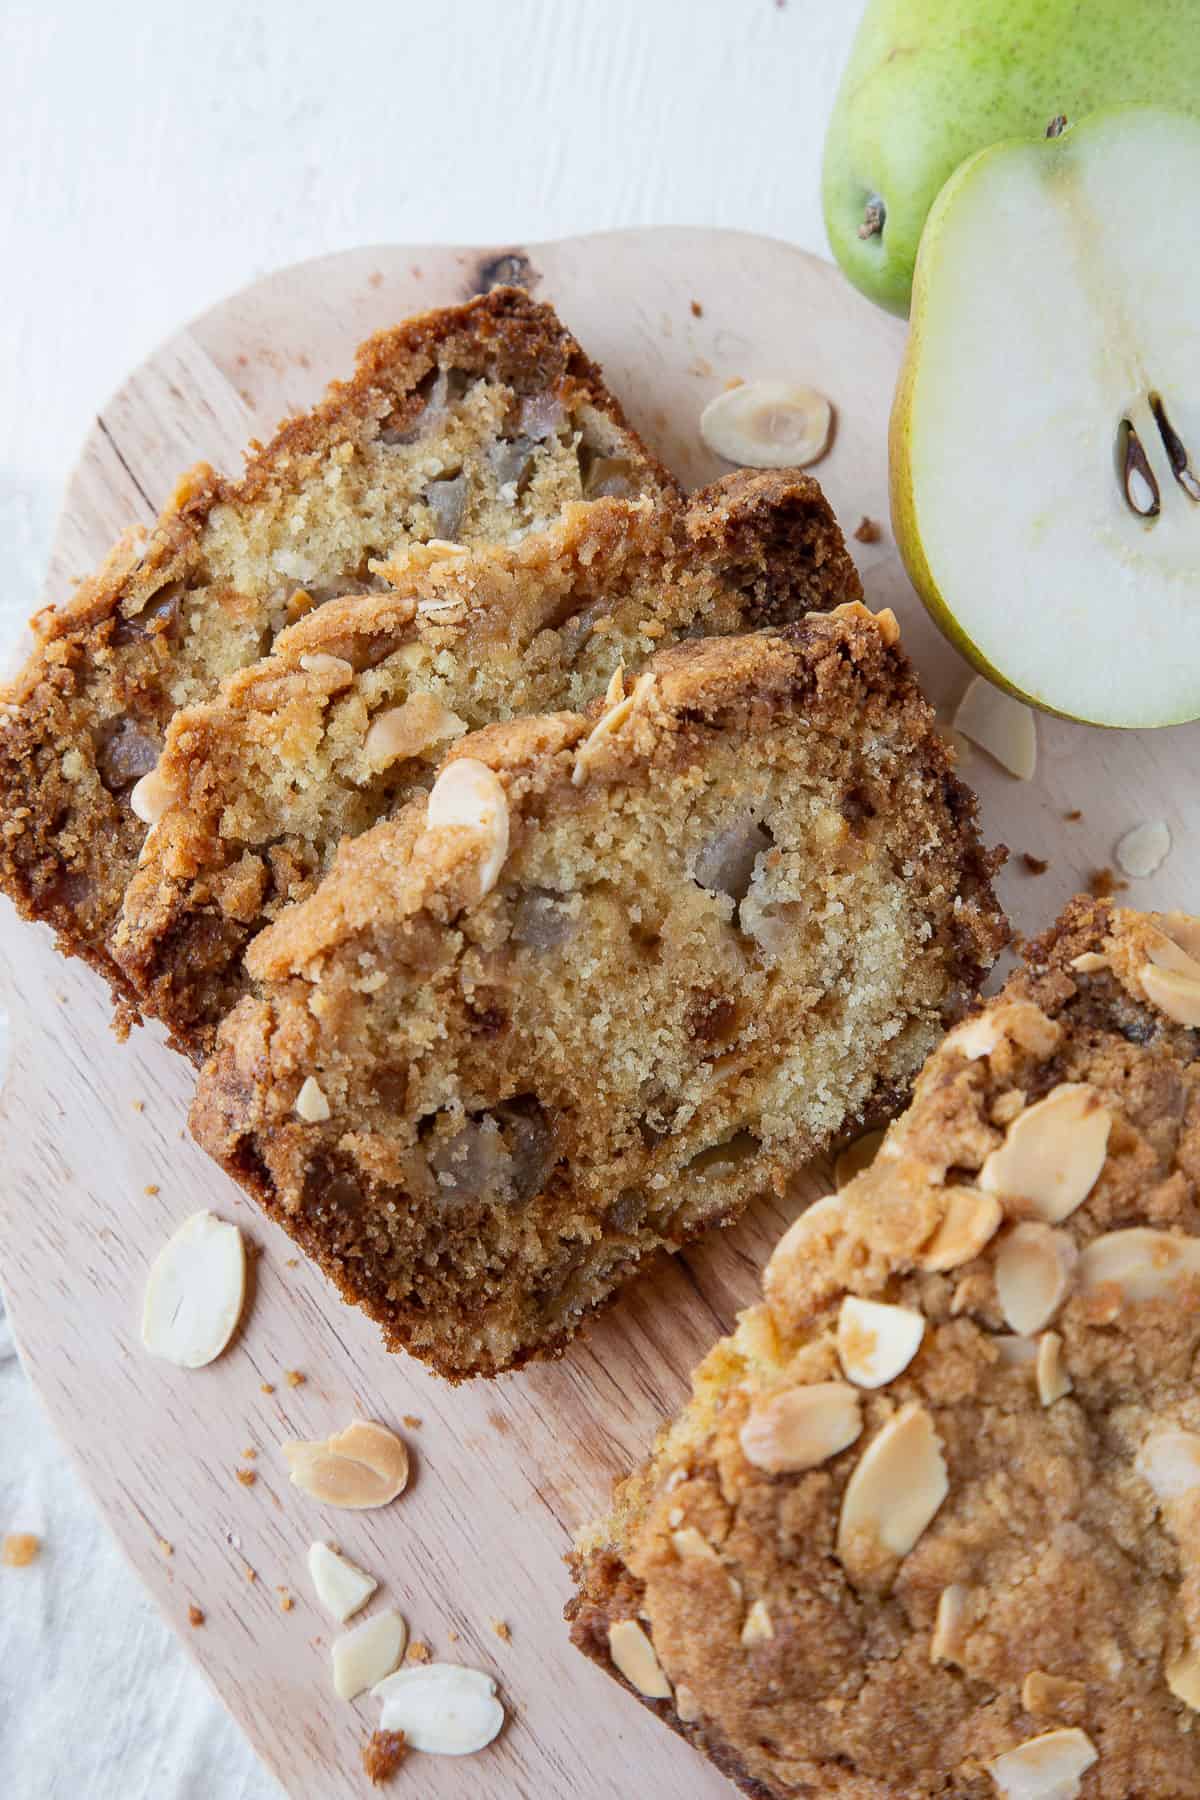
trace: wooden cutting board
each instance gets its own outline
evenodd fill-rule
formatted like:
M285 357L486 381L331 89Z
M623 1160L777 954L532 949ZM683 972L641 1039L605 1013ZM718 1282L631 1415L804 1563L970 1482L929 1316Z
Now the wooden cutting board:
M686 1393L689 1370L752 1295L765 1254L795 1208L828 1184L827 1167L801 1177L792 1207L765 1206L739 1226L645 1276L555 1364L453 1391L404 1357L387 1358L369 1324L348 1309L186 1136L190 1073L149 1027L118 1047L100 982L54 955L47 932L19 923L5 902L0 929L12 1045L3 1096L5 1182L0 1251L16 1331L31 1377L125 1552L265 1761L297 1800L333 1800L367 1791L358 1755L377 1708L335 1700L328 1675L332 1628L309 1592L303 1557L313 1538L334 1540L371 1572L436 1655L493 1671L511 1716L497 1745L468 1762L423 1756L400 1783L436 1797L712 1800L731 1791L720 1777L569 1647L560 1615L570 1589L562 1553ZM199 458L236 470L242 448L351 367L354 344L374 329L507 278L552 301L606 374L643 434L689 486L721 472L696 432L700 408L733 377L784 376L817 385L837 406L837 437L818 473L849 533L864 515L885 523L879 542L854 545L872 606L893 605L933 700L948 711L968 678L909 590L886 527L886 421L905 328L854 294L833 268L784 244L734 233L683 229L621 233L520 248L369 248L303 264L264 279L194 322L133 373L96 421L69 487L45 594L60 601L128 522L151 519L183 468ZM1123 736L1041 719L1037 779L1022 785L975 752L964 770L981 792L986 835L1015 851L1000 889L1019 930L1035 930L1112 855L1115 838L1146 816L1168 820L1175 848L1157 877L1131 885L1131 901L1200 908L1199 727ZM260 1250L255 1289L236 1343L215 1366L190 1374L149 1359L138 1344L138 1307L147 1264L174 1226L201 1206L236 1221ZM283 1437L323 1437L361 1413L395 1424L414 1414L415 1480L398 1504L375 1514L326 1513L288 1485L277 1446ZM1022 869L1021 851L1050 861L1041 877ZM204 1609L204 1626L188 1627L189 1605ZM492 1632L493 1618L511 1625L511 1643ZM254 1467L254 1486L239 1485L237 1467Z

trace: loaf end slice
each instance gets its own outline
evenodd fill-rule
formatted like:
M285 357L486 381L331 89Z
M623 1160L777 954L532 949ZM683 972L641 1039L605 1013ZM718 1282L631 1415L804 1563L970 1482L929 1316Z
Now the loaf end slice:
M1080 898L1027 953L1026 967L936 1049L867 1172L802 1214L778 1244L764 1272L764 1295L695 1372L692 1399L576 1550L577 1593L568 1610L573 1641L752 1794L778 1800L816 1792L840 1800L974 1800L983 1794L1184 1796L1200 1791L1194 1543L1200 1491L1200 1415L1193 1376L1200 1349L1200 919L1126 911Z

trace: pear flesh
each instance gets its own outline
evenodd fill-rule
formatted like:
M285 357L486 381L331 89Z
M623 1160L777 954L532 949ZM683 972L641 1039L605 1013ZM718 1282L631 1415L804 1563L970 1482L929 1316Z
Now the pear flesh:
M1055 139L999 144L973 157L947 183L929 216L917 263L912 329L891 420L893 528L909 573L939 626L983 673L1024 700L1071 718L1114 726L1159 726L1200 717L1200 246L1189 217L1200 182L1200 122L1156 109L1124 108L1093 116Z

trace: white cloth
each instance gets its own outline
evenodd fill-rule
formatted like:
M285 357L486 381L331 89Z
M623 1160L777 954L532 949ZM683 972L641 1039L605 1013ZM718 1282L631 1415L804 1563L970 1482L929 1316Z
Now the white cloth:
M617 226L679 222L758 230L823 250L818 191L820 150L834 86L857 19L850 0L490 0L363 0L353 9L319 0L210 0L201 8L146 6L143 0L8 0L0 9L0 232L5 264L0 290L0 667L37 599L59 491L92 415L125 374L179 323L271 267L359 242L523 242ZM0 1325L0 1532L29 1529L45 1538L43 1557L27 1570L0 1570L0 1796L8 1800L278 1800L279 1794L118 1555L32 1395Z

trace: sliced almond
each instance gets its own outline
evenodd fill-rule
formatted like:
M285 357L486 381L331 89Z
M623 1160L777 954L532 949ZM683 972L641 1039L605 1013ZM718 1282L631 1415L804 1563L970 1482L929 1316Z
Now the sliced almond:
M1190 1645L1164 1667L1164 1676L1169 1690L1193 1711L1200 1711L1200 1654L1194 1646Z
M1190 977L1200 979L1200 961L1180 942L1166 930L1151 929L1146 936L1145 945L1148 961L1157 967L1174 970ZM1187 915L1167 915L1176 918L1185 918Z
M311 1545L308 1554L308 1570L319 1602L334 1619L343 1623L360 1609L377 1589L378 1581L323 1542L318 1542Z
M1139 971L1142 988L1147 999L1171 1020L1191 1028L1200 1027L1200 978L1172 969L1161 968L1148 961Z
M1084 1083L1063 1083L1017 1117L1008 1128L1004 1144L988 1155L978 1176L981 1189L1005 1198L1007 1211L1031 1216L1051 1225L1064 1221L1087 1198L1103 1167L1112 1117L1093 1088Z
M1170 830L1163 819L1143 822L1124 834L1115 847L1116 859L1124 873L1134 878L1144 878L1154 873L1164 862L1172 846Z
M1000 1001L956 1027L945 1040L945 1048L954 1050L971 1060L992 1054L1003 1041L1010 1040L1032 1055L1041 1058L1051 1055L1061 1040L1061 1027L1030 1001L1017 999Z
M578 748L572 773L573 786L581 786L586 779L591 758L604 740L614 735L633 713L637 699L636 692L619 700L604 711L587 737Z
M698 1698L692 1689L681 1683L675 1690L675 1708L678 1718L685 1723L696 1722L701 1716L702 1710Z
M980 1255L998 1230L1003 1218L1003 1212L998 1200L989 1194L968 1187L951 1187L942 1190L945 1209L941 1224L920 1253L919 1266L927 1272L944 1272L958 1267Z
M997 1353L999 1361L1007 1367L1032 1368L1036 1366L1037 1354L1037 1340L1027 1336L1008 1334L999 1334L990 1340Z
M1077 1728L1063 1728L1032 1739L995 1758L986 1765L1000 1794L1007 1800L1077 1800L1082 1776L1098 1759L1098 1753L1087 1735Z
M758 468L804 467L818 460L826 451L832 427L833 409L827 398L811 387L769 380L745 381L715 397L704 409L699 423L702 440L715 454L734 464Z
M672 1690L652 1643L636 1620L627 1619L609 1624L608 1637L610 1656L614 1665L630 1684L645 1697L655 1699L670 1699Z
M925 1320L921 1313L909 1308L847 1296L840 1306L837 1330L837 1349L843 1371L850 1381L863 1388L875 1389L886 1385L906 1369L919 1349L925 1330Z
M1020 1089L1009 1089L999 1095L992 1103L989 1114L990 1121L1000 1128L1005 1128L1026 1109L1026 1093Z
M1136 1467L1160 1500L1169 1501L1192 1493L1200 1489L1200 1435L1173 1427L1163 1427L1151 1432L1144 1441L1136 1460Z
M202 1210L190 1216L161 1249L151 1267L144 1292L141 1331L143 1346L151 1353L184 1368L199 1368L212 1362L224 1351L235 1331L245 1302L246 1264L244 1241L238 1228Z
M1032 1337L1049 1325L1068 1295L1078 1254L1069 1235L1039 1222L1017 1224L1003 1238L995 1255L995 1280L1002 1316L1015 1333Z
M129 799L130 808L136 817L149 826L154 826L177 801L180 796L173 784L160 772L161 768L157 765L136 782L130 792Z
M1063 1340L1059 1334L1053 1331L1045 1331L1038 1339L1036 1366L1036 1381L1039 1400L1044 1407L1049 1407L1072 1391L1072 1382L1063 1360Z
M480 891L485 896L495 885L508 853L509 841L509 817L507 799L503 785L494 771L475 758L461 757L449 762L437 777L428 797L427 822L428 827L459 826L478 832L481 842Z
M1022 1687L1022 1707L1034 1717L1057 1716L1065 1706L1079 1703L1086 1695L1086 1684L1080 1681L1056 1676L1041 1670L1033 1670L1025 1677Z
M677 1555L684 1560L692 1559L718 1563L719 1558L715 1549L695 1526L686 1526L672 1532L672 1543Z
M947 1496L949 1485L940 1437L926 1407L909 1402L886 1423L861 1456L845 1488L838 1528L837 1553L848 1569L860 1563L877 1545L898 1558L907 1555L922 1536Z
M756 1644L772 1640L775 1635L774 1628L768 1608L761 1598L753 1603L747 1614L740 1636L740 1641L743 1647L751 1647Z
M835 1245L845 1229L846 1213L842 1198L835 1194L819 1199L797 1218L778 1241L764 1269L763 1278L764 1297L773 1317L784 1329L793 1322L797 1305L803 1302L807 1308L819 1304L829 1290L834 1290L835 1278L831 1272L814 1281L816 1272L831 1270Z
M986 751L1004 768L1018 779L1031 780L1035 772L1037 759L1037 734L1033 712L1027 705L994 687L981 676L974 676L968 685L953 716L952 727Z
M1150 1228L1134 1227L1105 1234L1092 1241L1081 1253L1076 1280L1080 1293L1089 1294L1111 1285L1124 1301L1138 1303L1169 1296L1182 1281L1200 1278L1200 1239L1175 1235Z
M960 1664L967 1634L967 1628L973 1616L970 1588L960 1583L952 1583L943 1589L940 1595L930 1644L929 1659L932 1664L944 1663Z
M401 1661L407 1637L407 1628L403 1617L394 1609L375 1615L334 1640L331 1651L334 1690L342 1699L352 1700L390 1675Z
M293 1483L322 1504L349 1509L373 1508L391 1503L403 1490L409 1477L409 1456L404 1443L387 1428L373 1421L357 1420L340 1433L322 1441L289 1441L281 1446Z
M1072 958L1069 965L1073 971L1086 974L1099 972L1110 968L1110 961L1106 955L1096 952L1089 951Z
M377 714L368 729L363 746L364 759L373 770L389 768L393 763L419 755L433 746L464 734L468 728L464 721L432 694L419 692L409 696L401 705L389 708Z
M862 1430L861 1404L855 1389L844 1382L825 1382L792 1388L755 1399L739 1436L745 1458L755 1466L771 1473L796 1472L820 1465L856 1441Z
M375 1688L372 1695L382 1701L381 1730L403 1731L408 1748L427 1753L458 1756L476 1753L492 1742L503 1726L505 1714L493 1679L484 1672L453 1664L432 1663L400 1669Z
M331 1116L331 1107L317 1079L310 1075L302 1083L294 1103L294 1110L297 1116L307 1123L322 1123L328 1121Z
M1177 910L1160 915L1160 922L1164 931L1180 949L1200 966L1200 918Z
M298 661L302 669L337 688L345 688L353 683L355 675L353 664L343 658L328 653L317 652L303 654Z
M864 1170L872 1164L883 1140L885 1134L881 1129L867 1133L857 1139L838 1155L834 1169L836 1187L839 1193Z

